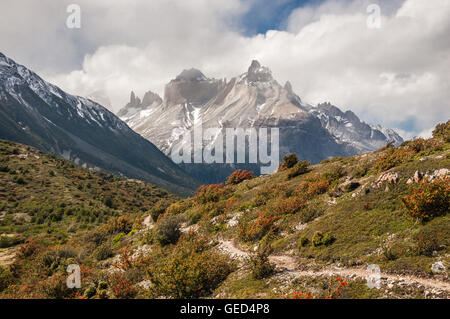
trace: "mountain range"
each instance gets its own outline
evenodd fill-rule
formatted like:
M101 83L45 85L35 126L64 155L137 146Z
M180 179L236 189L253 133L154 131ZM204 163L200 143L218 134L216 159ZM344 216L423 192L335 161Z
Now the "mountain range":
M245 163L182 163L177 165L169 158L185 134L191 135L196 128L217 128L226 140L226 128L240 128L245 130L265 128L279 128L279 162L285 154L296 153L299 158L315 163L328 158L339 156L349 156L377 149L392 141L397 144L404 140L391 129L364 123L351 111L344 112L327 102L314 106L304 102L293 90L289 81L282 86L273 78L271 70L254 60L246 72L230 80L209 78L195 68L184 70L166 85L163 98L149 90L141 99L131 92L130 102L115 115L104 107L90 99L72 95L45 81L35 73L0 53L0 138L21 142L64 157L83 167L106 170L117 175L146 180L180 195L187 195L198 186L199 182L208 183L222 182L232 172L238 168L253 170L260 175L261 161L249 164L248 136L247 138ZM215 145L219 133L202 141L200 147L202 151ZM269 147L271 147L269 130Z
M102 106L89 99L68 94L56 86L45 81L33 72L0 53L0 138L15 141L33 146L45 151L60 155L83 167L106 170L120 176L145 180L180 195L188 195L199 183L175 164L156 147L131 129L115 115Z
M281 86L274 78L270 69L254 60L246 72L229 80L208 78L199 70L194 68L183 71L166 85L163 98L149 90L141 100L132 91L129 103L117 113L131 128L153 143L167 155L171 155L183 134L191 133L201 125L204 130L210 128L220 128L223 137L226 137L226 128L279 128L280 154L280 161L285 154L296 153L299 158L315 163L325 159L337 156L349 156L377 149L392 141L397 145L404 140L393 130L376 125L369 125L362 121L351 111L344 112L329 103L325 103L314 106L304 102L293 90L290 81ZM201 181L212 183L221 181L237 168L252 169L259 175L260 164L199 164L181 163L182 168ZM203 148L215 144L214 136L213 139L203 141Z

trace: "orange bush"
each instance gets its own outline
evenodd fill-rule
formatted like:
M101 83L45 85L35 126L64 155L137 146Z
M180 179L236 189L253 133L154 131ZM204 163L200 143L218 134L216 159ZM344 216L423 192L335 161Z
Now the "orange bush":
M416 152L408 148L396 148L386 152L382 155L381 155L373 167L378 171L385 171L391 168L399 165L405 162L409 159L416 155Z
M284 214L294 214L306 206L305 200L301 198L296 197L293 197L278 201L277 201L274 206L275 211L279 214L283 215Z
M239 170L236 170L227 178L226 183L228 185L235 185L240 183L246 180L252 179L253 177L254 172L252 171L250 171L238 169Z
M248 223L243 222L240 226L239 233L239 238L244 241L251 241L260 239L270 231L275 230L275 222L281 218L281 217L277 215L273 215L267 211L263 211L258 214L258 216L255 221Z
M116 272L112 276L111 283L111 287L113 294L114 292L115 297L122 299L129 299L133 298L137 294L137 290L135 286L132 284L130 280L126 278L125 274Z
M413 218L417 218L422 222L429 220L436 216L445 215L450 209L450 178L446 178L429 182L425 180L410 187L410 194L403 197L402 200L404 206L408 214Z
M315 179L310 179L312 180L307 180L302 182L296 192L299 196L304 196L308 199L311 199L318 195L325 193L328 190L329 186L329 182L325 180Z
M332 280L328 283L328 288L324 297L324 299L333 299L339 296L341 293L344 287L347 286L347 282L341 278L337 276L336 281ZM291 296L283 296L287 299L318 299L321 297L317 296L313 296L311 292L302 293L300 292L294 291Z

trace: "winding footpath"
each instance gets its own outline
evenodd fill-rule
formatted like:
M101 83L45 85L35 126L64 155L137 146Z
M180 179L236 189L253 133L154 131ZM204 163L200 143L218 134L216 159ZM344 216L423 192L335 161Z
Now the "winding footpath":
M326 267L321 270L299 270L295 258L288 255L269 255L269 261L276 265L278 268L283 269L287 272L295 276L302 277L300 276L314 277L327 276L354 277L365 279L373 274L364 268L352 268ZM381 280L396 281L408 284L414 284L421 285L428 288L437 289L443 291L450 292L450 283L433 279L422 278L410 275L401 275L381 273ZM247 258L251 255L249 253L239 248L235 242L228 240L222 240L219 244L219 249L224 252L229 254L232 258L243 259Z

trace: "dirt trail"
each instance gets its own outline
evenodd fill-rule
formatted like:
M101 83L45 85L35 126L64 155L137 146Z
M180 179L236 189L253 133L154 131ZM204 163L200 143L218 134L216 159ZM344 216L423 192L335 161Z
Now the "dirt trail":
M14 262L16 254L16 249L14 248L3 248L1 249L0 250L0 266L6 266L11 264Z
M295 276L303 276L314 277L327 276L356 277L365 279L372 274L364 268L350 268L330 267L326 267L321 270L298 270L297 262L294 257L287 255L269 255L269 260L278 267L285 270L289 273ZM425 287L432 288L448 292L450 292L450 283L432 279L427 279L409 275L400 275L381 273L381 281L390 281L403 282L406 284L417 284ZM242 259L249 257L249 253L239 248L236 242L224 240L219 242L219 249L235 258Z

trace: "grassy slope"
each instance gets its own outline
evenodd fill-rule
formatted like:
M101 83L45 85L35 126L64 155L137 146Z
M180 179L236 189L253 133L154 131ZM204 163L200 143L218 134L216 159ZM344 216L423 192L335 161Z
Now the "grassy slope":
M312 166L308 173L289 179L289 171L280 172L272 175L247 181L231 187L232 191L220 201L213 204L199 204L193 200L184 200L185 205L191 207L182 213L189 219L200 211L202 216L199 223L203 232L218 239L240 239L240 245L251 252L255 246L269 243L276 254L289 255L296 259L300 268L312 268L319 269L327 265L338 265L342 267L365 267L370 264L378 264L384 272L440 279L440 275L433 275L430 270L432 263L441 260L448 266L450 249L450 216L446 215L437 217L425 223L421 223L407 215L401 201L401 197L411 193L406 181L418 170L422 172L431 172L437 169L450 168L449 143L441 143L437 148L432 142L429 148L413 152L389 169L383 169L380 162L391 161L387 155L405 148L393 149L389 148L376 152L348 158L336 158L331 161ZM233 297L279 297L280 293L274 295L273 288L277 289L284 284L272 282L278 277L266 280L253 280L248 273L238 275L234 273L217 292L220 296ZM312 176L326 176L331 184L328 191L309 200L305 207L292 214L287 214L279 212L279 202L302 196L297 192L302 182L312 178ZM259 211L281 216L270 231L264 234L261 239L246 240L239 237L242 224L255 222ZM347 289L349 297L379 297L385 294L368 289L364 283L356 281ZM431 256L417 253L419 235L425 238L438 237L439 249ZM330 233L335 241L329 245L312 246L311 242L315 232ZM374 183L381 174L397 173L400 180L396 183L383 182L379 187L374 187ZM338 187L347 179L359 182L360 186L352 191L338 192ZM424 287L408 292L408 296L424 296ZM237 225L233 227L227 227L228 221L236 215L241 216ZM221 210L225 205L225 213L213 219L214 211ZM302 237L307 238L309 243L301 247L298 240ZM395 296L403 296L404 290L400 289ZM341 176L332 176L340 170Z
M177 197L150 184L135 180L119 178L109 174L81 168L66 160L42 153L31 147L16 143L0 140L0 216L0 234L14 234L22 240L36 235L51 234L57 238L59 243L63 243L76 232L80 230L92 229L105 223L112 218L124 215L138 215L150 209L156 201L165 198L174 201Z

